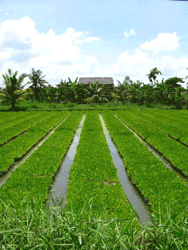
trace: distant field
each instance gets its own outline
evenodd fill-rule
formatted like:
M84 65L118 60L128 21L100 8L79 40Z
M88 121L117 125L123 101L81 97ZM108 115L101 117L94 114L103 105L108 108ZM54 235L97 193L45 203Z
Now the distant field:
M92 198L94 212L99 213L104 217L110 215L127 220L135 216L119 181L117 171L114 166L99 117L100 112L112 139L123 159L127 173L146 203L150 211L150 215L158 219L160 215L163 221L167 220L167 210L170 206L172 213L176 213L184 208L188 203L188 188L187 184L188 170L188 110L159 110L155 109L141 110L136 110L106 110L60 111L0 112L0 185L10 171L16 160L20 160L38 143L49 134L49 137L13 172L0 188L0 197L6 203L13 202L17 207L25 196L36 197L42 203L48 199L51 186L55 176L71 144L84 113L86 114L74 161L70 171L68 186L68 192L66 204L66 210L71 209L71 202L76 209ZM174 170L169 169L151 152L136 137L129 129L130 128L157 151L162 157L169 161ZM183 176L184 180L179 177L177 173ZM55 128L54 133L50 133Z

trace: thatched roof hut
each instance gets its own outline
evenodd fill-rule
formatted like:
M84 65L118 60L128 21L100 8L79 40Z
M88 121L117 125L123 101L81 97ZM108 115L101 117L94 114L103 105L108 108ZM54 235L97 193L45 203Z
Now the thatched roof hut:
M106 85L110 87L114 86L114 82L112 77L82 77L80 78L79 79L79 84L82 83L84 84L82 85L86 85L90 83L88 82L92 83L96 83L98 80L99 84L104 85Z

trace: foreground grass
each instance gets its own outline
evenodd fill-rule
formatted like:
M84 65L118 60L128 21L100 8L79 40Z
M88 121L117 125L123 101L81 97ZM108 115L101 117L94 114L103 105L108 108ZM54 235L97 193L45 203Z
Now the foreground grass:
M65 211L61 206L62 202L52 207L44 205L40 205L40 209L38 209L39 205L36 200L32 200L24 199L21 203L19 207L12 208L8 205L3 204L3 211L0 215L0 249L8 250L27 249L29 250L36 249L46 250L51 249L55 250L58 249L115 249L124 249L144 249L148 250L153 249L188 249L188 218L185 218L183 210L176 219L176 223L174 223L174 219L171 217L166 225L157 225L153 227L146 226L141 224L139 228L135 229L131 226L134 220L130 221L126 227L117 220L110 218L102 221L99 213L97 216L93 216L92 206L92 202L89 202L90 210L85 211L84 205L80 211ZM85 213L85 220L81 219L82 215ZM59 208L57 213L57 207Z

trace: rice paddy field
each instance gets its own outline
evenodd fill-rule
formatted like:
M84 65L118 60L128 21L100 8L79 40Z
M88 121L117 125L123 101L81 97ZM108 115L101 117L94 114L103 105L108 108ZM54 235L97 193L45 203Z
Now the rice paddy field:
M140 223L154 223L158 225L168 223L170 216L175 216L188 207L188 110L140 110L119 110L47 111L36 111L0 112L0 219L2 224L5 204L9 204L14 208L22 206L25 197L34 198L37 202L38 210L43 203L52 206L50 200L64 197L64 211L79 211L87 202L92 201L92 210L93 216L100 215L101 219L116 218L126 226L133 220L133 227L137 228ZM65 164L66 156L70 162ZM42 247L38 249L54 249ZM3 239L0 231L0 241ZM1 249L14 249L6 247ZM87 216L83 214L82 219ZM187 211L184 216L187 217Z

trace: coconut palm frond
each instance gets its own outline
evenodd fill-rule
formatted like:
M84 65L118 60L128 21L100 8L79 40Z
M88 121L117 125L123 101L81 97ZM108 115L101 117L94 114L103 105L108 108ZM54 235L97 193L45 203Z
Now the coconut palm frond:
M8 72L10 76L12 76L12 72L11 69L8 69Z
M2 74L4 81L4 85L9 86L10 86L11 83L10 78L7 74Z
M25 77L29 76L28 75L24 73L21 75L20 76L17 81L18 85L20 85L23 81L25 78Z
M7 98L11 100L12 109L14 110L15 109L16 101L19 100L19 101L23 100L26 95L27 97L27 93L28 91L23 90L23 89L26 84L23 86L20 84L23 82L24 78L28 76L28 75L24 73L25 74L20 75L20 76L17 80L17 76L18 72L17 70L14 74L11 70L12 69L8 69L8 73L2 74L2 76L4 80L4 84L6 85L5 92L1 94L1 98Z
M22 87L22 89L27 85L32 83L33 82L29 82L25 83Z

